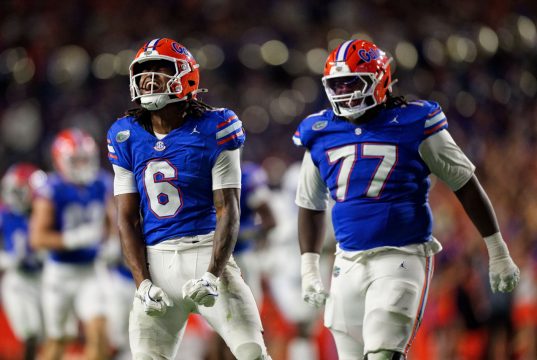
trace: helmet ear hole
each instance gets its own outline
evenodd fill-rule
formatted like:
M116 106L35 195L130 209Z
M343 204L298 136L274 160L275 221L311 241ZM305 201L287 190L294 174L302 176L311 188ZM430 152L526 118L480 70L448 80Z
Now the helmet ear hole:
M188 80L188 81L189 86L193 86L197 83L193 80Z

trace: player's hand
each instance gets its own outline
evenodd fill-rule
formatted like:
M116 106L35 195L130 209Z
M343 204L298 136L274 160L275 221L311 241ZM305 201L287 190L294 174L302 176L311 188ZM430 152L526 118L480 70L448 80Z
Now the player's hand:
M194 279L187 281L184 285L182 289L184 298L189 298L196 304L208 307L212 307L215 303L218 296L218 292L217 283L218 278L211 273L207 272L199 279Z
M499 233L485 238L485 241L489 255L489 275L490 285L493 292L511 292L517 285L520 279L520 271L516 264L513 262L506 245Z
M91 247L95 246L100 243L103 239L104 233L104 228L102 224L98 223L89 223L77 227L73 229L67 230L64 233L62 239L64 247L69 250Z
M171 307L173 304L166 293L160 288L154 285L149 279L144 279L140 284L136 292L135 296L141 300L144 306L145 313L151 316L161 316L166 313L167 307Z
M301 257L302 294L303 300L312 306L319 307L323 306L326 302L328 296L321 279L319 264L320 255L316 253L304 253Z

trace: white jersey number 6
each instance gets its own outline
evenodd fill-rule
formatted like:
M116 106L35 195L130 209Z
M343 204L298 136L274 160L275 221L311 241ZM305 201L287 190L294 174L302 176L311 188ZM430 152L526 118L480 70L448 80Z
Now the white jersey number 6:
M148 163L144 171L144 184L152 212L159 218L166 218L175 216L180 210L183 205L181 190L170 182L178 178L178 170L165 160L153 160Z

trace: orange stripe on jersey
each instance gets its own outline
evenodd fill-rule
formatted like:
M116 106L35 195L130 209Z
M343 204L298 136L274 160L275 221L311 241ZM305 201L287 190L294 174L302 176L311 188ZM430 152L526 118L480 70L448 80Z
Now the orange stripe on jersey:
M238 118L236 117L238 116L234 115L230 117L226 120L222 122L217 125L217 128L220 128L225 126L229 124L232 120Z
M425 304L427 297L428 289L432 275L432 271L434 267L434 259L430 256L426 257L425 270L425 280L423 285L417 314L415 319L411 336L405 348L404 352L406 355L410 348L419 328L423 315Z
M434 133L435 131L444 126L447 122L446 118L445 120L444 120L435 126L431 128L424 131L424 134L427 135Z
M293 134L298 137L300 136L300 135L299 131L297 131Z
M108 153L108 156L113 159L118 160L118 157L117 156L110 153Z
M217 143L218 145L222 145L222 144L226 143L231 140L238 137L239 136L243 135L243 131L241 129L240 131L219 141Z
M428 115L427 117L430 118L437 114L441 112L442 110L443 109L439 108L437 109Z

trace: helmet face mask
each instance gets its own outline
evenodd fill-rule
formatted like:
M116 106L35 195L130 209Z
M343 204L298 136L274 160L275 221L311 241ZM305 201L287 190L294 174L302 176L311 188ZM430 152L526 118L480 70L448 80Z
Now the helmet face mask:
M330 54L326 62L322 81L327 96L336 115L355 120L369 110L386 101L387 93L391 91L391 69L390 64L393 60L371 42L360 40L354 40L343 43Z
M369 73L349 73L348 75L342 76L328 76L323 78L323 84L333 107L338 115L351 118L354 113L362 113L371 108L377 105L373 92L376 84L376 79Z
M138 52L129 68L131 100L139 102L142 107L151 111L159 110L170 103L184 101L190 98L194 98L199 91L199 66L186 48L178 43L170 39L154 39L144 45ZM156 86L161 79L165 80L164 86ZM169 73L160 71L164 68L169 69ZM151 88L146 88L149 83Z

